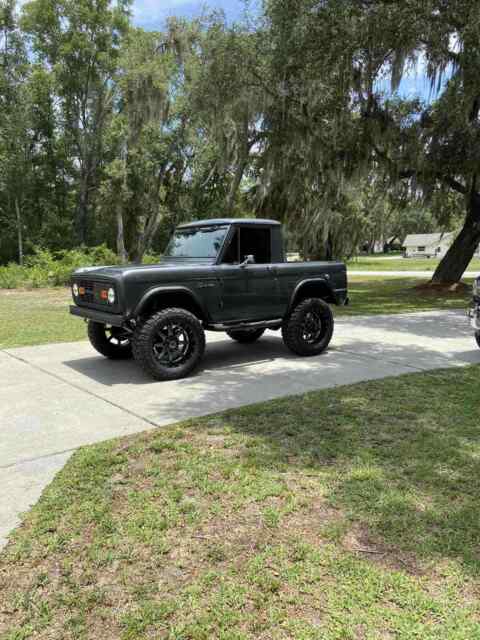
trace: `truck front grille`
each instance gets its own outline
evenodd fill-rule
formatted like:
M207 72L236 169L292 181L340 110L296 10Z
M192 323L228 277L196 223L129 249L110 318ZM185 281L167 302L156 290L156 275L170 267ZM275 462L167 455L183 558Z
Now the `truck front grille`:
M77 282L80 291L85 291L79 297L79 301L84 304L93 304L97 305L108 306L108 301L100 296L100 292L110 287L109 283L81 280Z

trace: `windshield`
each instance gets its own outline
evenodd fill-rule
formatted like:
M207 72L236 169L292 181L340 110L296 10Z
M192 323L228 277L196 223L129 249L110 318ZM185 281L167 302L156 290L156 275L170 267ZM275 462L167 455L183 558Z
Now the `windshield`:
M166 257L199 258L216 258L222 246L229 227L216 225L216 226L189 228L177 230L169 243L164 255Z

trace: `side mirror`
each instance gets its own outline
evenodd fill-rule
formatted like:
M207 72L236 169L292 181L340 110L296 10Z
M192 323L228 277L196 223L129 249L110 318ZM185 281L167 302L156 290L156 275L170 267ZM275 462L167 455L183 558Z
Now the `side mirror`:
M244 268L250 264L255 264L255 260L254 255L248 254L250 255L246 255L244 260L240 265L241 268Z

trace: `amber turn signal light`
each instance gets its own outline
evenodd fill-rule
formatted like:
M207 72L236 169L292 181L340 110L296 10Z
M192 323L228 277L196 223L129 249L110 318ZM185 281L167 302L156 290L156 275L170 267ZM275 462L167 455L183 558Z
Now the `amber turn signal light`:
M108 291L106 290L101 290L100 293L100 298L103 300L108 300Z
M79 295L85 295L85 287L79 287Z

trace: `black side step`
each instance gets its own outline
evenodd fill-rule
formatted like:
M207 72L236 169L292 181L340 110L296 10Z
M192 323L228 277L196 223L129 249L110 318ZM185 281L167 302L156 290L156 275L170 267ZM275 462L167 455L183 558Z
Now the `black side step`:
M250 322L232 323L218 323L206 326L207 330L218 331L240 330L259 329L265 329L269 328L274 329L278 329L282 326L283 320L281 319L277 319L271 320Z

